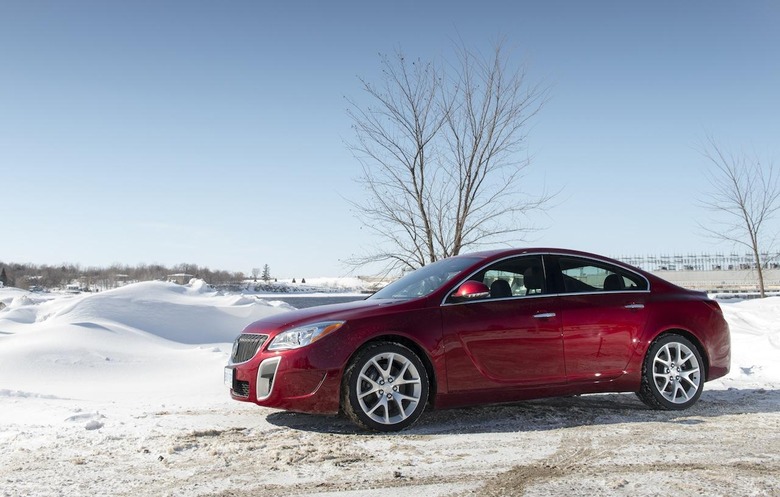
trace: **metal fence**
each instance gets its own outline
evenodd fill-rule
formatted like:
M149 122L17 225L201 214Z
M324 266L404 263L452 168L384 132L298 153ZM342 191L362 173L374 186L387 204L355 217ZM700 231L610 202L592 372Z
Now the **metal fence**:
M633 256L619 256L614 258L653 273L679 286L714 293L733 293L746 294L758 291L758 281L754 257L751 253L741 254L734 253L726 254L716 253L714 254L689 254ZM768 292L780 292L780 253L768 254L761 255L765 289Z
M755 257L749 253L742 254L732 253L728 254L716 253L690 254L685 255L679 254L617 256L613 258L643 269L647 271L719 271L750 270L756 268ZM780 269L780 253L765 253L761 255L763 269Z

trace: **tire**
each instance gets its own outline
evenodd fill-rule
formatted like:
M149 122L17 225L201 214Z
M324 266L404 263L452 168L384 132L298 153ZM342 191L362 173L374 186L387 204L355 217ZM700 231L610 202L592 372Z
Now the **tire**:
M427 372L420 358L409 347L393 342L377 342L366 346L357 354L346 369L343 377L341 403L343 412L355 423L365 429L384 432L398 431L410 426L419 419L427 404L429 389L429 381Z
M695 404L702 393L704 382L704 363L697 346L684 337L676 334L671 333L660 336L652 343L648 351L643 364L641 390L636 394L646 405L654 409L677 410L683 410Z

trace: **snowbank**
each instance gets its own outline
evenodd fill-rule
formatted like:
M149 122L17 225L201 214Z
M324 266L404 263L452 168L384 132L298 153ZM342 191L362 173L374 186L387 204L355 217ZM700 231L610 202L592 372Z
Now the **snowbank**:
M16 294L0 313L0 389L5 392L20 391L29 397L53 395L86 399L128 399L132 402L153 396L186 399L207 398L220 399L226 395L219 372L226 362L230 344L246 325L267 315L286 311L286 306L273 306L259 299L233 295L226 296L212 290L200 280L194 280L188 285L160 282L143 282L96 294L41 296L37 294Z
M741 388L780 388L780 297L769 297L764 299L753 299L730 304L720 303L730 327L732 340L732 361L731 372L722 382L725 386Z

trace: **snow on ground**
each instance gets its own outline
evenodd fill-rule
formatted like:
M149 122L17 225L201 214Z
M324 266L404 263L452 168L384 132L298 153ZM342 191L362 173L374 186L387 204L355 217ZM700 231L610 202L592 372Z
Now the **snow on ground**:
M32 294L11 288L0 288L0 445L0 492L1 496L162 495L191 496L307 495L374 496L406 490L424 496L497 495L667 495L671 493L706 495L778 495L780 476L780 297L721 304L732 329L733 361L729 376L707 384L699 404L684 412L648 411L633 395L598 395L426 413L414 428L393 436L362 433L341 419L288 413L231 401L221 378L232 340L248 322L289 308L246 295L222 295L196 280L186 286L150 281L92 295Z

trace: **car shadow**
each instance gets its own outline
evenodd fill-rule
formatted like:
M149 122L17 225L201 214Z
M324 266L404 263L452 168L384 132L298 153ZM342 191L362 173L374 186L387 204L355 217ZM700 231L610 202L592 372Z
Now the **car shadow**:
M780 390L756 389L706 390L694 407L681 411L661 411L648 408L633 394L599 394L534 400L515 403L442 410L427 410L414 426L403 431L403 435L438 435L472 433L495 433L525 431L541 431L591 425L606 425L622 423L662 422L684 424L697 424L705 422L706 418L753 413L780 413ZM287 412L275 412L267 416L267 421L274 425L303 431L336 434L384 435L361 430L344 417L324 416Z

